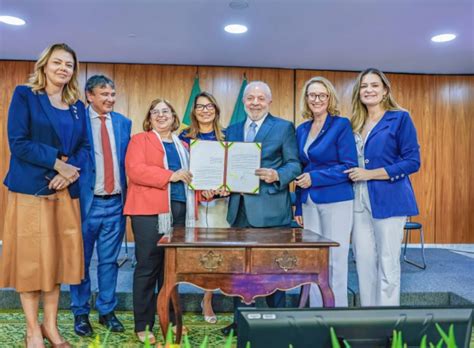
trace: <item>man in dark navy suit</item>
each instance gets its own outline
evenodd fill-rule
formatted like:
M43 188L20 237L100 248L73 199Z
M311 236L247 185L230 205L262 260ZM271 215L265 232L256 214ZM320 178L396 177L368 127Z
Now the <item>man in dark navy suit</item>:
M290 226L292 218L289 185L301 172L301 166L299 160L294 127L291 122L271 115L269 109L272 99L271 90L266 83L259 81L253 81L244 89L243 100L247 117L245 121L228 127L226 131L226 141L233 141L257 142L262 144L261 167L255 173L260 179L260 189L258 194L248 194L232 193L230 196L227 220L232 227L247 228L261 228ZM285 307L285 292L277 291L265 299L270 307ZM235 315L233 323L221 330L226 336L232 328L236 331ZM234 297L234 307L240 307L244 304Z

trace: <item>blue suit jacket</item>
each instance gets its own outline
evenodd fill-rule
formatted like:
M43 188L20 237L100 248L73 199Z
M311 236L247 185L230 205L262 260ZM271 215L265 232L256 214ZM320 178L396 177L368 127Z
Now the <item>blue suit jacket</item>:
M312 121L305 122L298 127L296 133L300 161L303 165L303 172L310 173L312 184L311 188L303 189L297 187L296 192L296 210L295 215L302 215L302 203L306 202L309 195L314 203L331 203L349 200L354 198L352 183L348 177L348 175L343 173L346 169L358 166L357 161L357 150L350 122L347 118L336 116L328 115L322 128L318 136L311 144L308 149L308 157L304 151L304 148L312 125Z
M122 205L124 204L126 195L127 187L125 168L125 156L130 138L132 121L120 113L111 112L111 117L114 135L115 139L116 151L120 174L121 187ZM92 159L84 170L81 176L81 214L83 222L87 217L91 208L94 195L94 190L96 182L96 168L94 150L94 146L101 146L101 144L94 144L92 134L91 121L89 115L89 109L86 109L86 121L87 135L91 146L90 151L90 155Z
M301 172L301 166L299 162L293 123L268 114L257 133L254 141L262 143L262 149L261 168L273 168L278 171L280 181L270 184L260 181L260 193L256 195L248 194L241 195L237 193L231 194L229 204L227 219L232 226L235 221L241 197L243 197L245 210L249 223L255 227L266 227L287 225L291 223L292 215L288 186ZM237 124L229 126L226 131L226 141L244 141L244 129L245 121Z
M409 175L418 171L420 167L420 153L416 130L408 112L404 111L387 111L382 118L370 133L368 137L364 148L365 166L368 169L384 168L390 176L390 180L371 180L367 182L373 218L385 218L397 216L410 216L418 214L417 204L410 180Z
M63 155L68 157L67 162L81 169L81 176L83 167L89 160L89 145L86 132L84 103L78 101L69 107L73 116L73 131L69 146L63 147L60 140L60 126L54 109L45 93L33 93L30 87L24 86L17 86L13 95L8 114L8 138L11 155L9 168L4 183L11 191L28 194L48 195L56 192L47 188L49 181L46 177L52 179L57 173L54 169L54 162ZM79 198L79 182L77 181L68 187L69 192L72 198ZM69 151L63 149L69 147Z

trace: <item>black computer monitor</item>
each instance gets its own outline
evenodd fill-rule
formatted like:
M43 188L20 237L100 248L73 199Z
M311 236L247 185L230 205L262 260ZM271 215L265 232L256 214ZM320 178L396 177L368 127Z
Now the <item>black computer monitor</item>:
M436 328L435 323L439 324L448 333L450 324L454 324L454 330L457 346L469 348L469 344L471 335L473 310L469 308L408 308L326 309L274 309L240 308L238 319L238 348L244 348L249 340L252 348L268 347L277 348L281 347L288 348L290 343L295 348L331 348L330 327L333 327L338 338L347 340L352 348L390 347L394 329L402 332L403 340L410 347L419 347L422 337L426 334L429 342L437 343L441 337Z

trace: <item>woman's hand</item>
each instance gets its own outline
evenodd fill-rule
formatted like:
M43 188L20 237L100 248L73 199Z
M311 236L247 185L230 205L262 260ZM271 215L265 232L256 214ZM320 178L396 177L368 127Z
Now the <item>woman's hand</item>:
M48 188L50 189L59 191L67 188L72 182L72 181L59 174L57 174L49 183Z
M311 177L310 177L309 173L303 173L297 177L295 181L296 185L304 189L311 187L312 185Z
M355 167L344 171L344 173L348 174L348 175L350 179L351 180L355 182L372 180L373 179L372 170L368 170L363 168Z
M201 195L207 200L212 199L212 198L217 196L222 197L226 197L230 195L230 192L225 190L224 188L221 188L217 190L212 189L210 190L205 190L201 192Z
M303 221L303 217L301 216L295 216L295 220L299 226L304 227Z
M192 180L192 175L190 171L184 169L180 169L172 174L169 180L171 181L169 182L176 182L181 181L187 184L190 184Z
M224 188L221 188L217 190L216 194L220 196L221 197L226 197L230 195L231 193Z
M201 192L201 195L207 200L208 200L214 197L216 190L205 190Z
M61 176L67 179L72 183L76 181L79 177L79 174L80 168L74 166L63 161L59 159L56 159L55 163L54 168Z

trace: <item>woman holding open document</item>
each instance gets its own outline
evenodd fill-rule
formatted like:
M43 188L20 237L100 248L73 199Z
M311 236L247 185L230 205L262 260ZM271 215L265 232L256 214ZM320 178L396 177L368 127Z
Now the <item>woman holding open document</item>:
M297 141L300 160L304 167L303 173L296 180L297 187L296 191L297 199L295 218L299 224L341 244L336 248L331 248L329 264L330 268L330 285L334 292L336 307L348 307L347 287L348 275L348 255L352 225L354 192L350 181L344 170L357 166L357 156L356 147L349 119L339 116L338 102L335 90L330 81L323 77L315 77L306 82L302 95L302 103L303 117L310 120L297 127ZM312 284L310 294L310 307L322 306L322 299L318 288Z
M192 139L220 141L224 141L224 135L220 121L220 109L214 96L207 92L201 92L194 100L193 108L191 114L191 125L182 132L179 137L189 144ZM199 215L195 226L214 228L212 227L228 228L229 226L226 220L228 198L218 198L208 202L201 202L199 205ZM217 323L217 318L212 307L212 292L206 291L201 305L205 321L212 324Z

